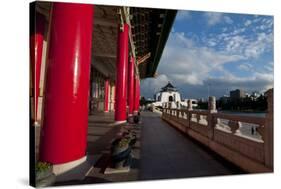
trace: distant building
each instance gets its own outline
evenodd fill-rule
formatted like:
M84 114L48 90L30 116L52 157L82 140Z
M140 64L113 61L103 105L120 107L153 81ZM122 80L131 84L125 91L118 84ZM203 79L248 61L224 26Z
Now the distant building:
M256 91L252 92L252 94L250 96L251 100L256 100L262 95L257 91Z
M156 102L155 101L155 106L161 106L166 102L172 102L176 103L177 102L181 102L181 98L180 94L176 88L169 82L168 83L166 86L162 87L161 92L160 90L157 94L156 92L155 98Z
M197 100L198 102L202 103L203 102L207 102L207 99L201 98Z
M183 99L181 99L181 95L179 91L169 82L168 83L166 86L162 87L160 91L155 94L155 101L156 102L152 103L155 107L163 107L164 103L170 102L172 108L187 107L187 103L188 99ZM189 99L190 100L192 101L192 106L195 107L197 106L197 100L193 99Z
M245 98L246 96L245 91L244 91L240 89L235 89L237 90L230 91L230 99L236 99Z
M227 103L229 101L230 97L226 95L222 96L224 97L220 97L220 101L224 103Z

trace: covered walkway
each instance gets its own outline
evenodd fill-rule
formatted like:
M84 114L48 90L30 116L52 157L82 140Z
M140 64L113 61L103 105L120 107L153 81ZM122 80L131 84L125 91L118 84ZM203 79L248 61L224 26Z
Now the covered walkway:
M239 174L244 173L240 169L229 163L212 152L188 137L182 134L177 130L162 120L159 114L150 112L142 112L142 129L141 150L140 173L139 177L141 180L154 179L182 178L191 177L225 175Z
M98 113L89 116L88 127L88 138L87 153L89 157L94 157L93 167L87 174L84 180L80 181L75 180L63 182L58 182L54 185L65 185L82 184L99 183L118 182L144 180L157 179L182 178L205 176L230 175L243 173L240 169L222 159L212 152L181 133L162 120L159 114L151 112L142 112L141 124L137 125L114 125L114 113ZM133 149L133 162L129 173L107 174L103 174L104 170L109 162L110 144L112 140L123 127L133 127L137 134L138 141Z

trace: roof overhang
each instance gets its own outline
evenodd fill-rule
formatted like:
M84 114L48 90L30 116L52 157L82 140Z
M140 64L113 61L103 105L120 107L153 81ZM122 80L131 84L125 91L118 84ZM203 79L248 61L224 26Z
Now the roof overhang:
M130 53L135 59L135 67L136 73L141 78L154 77L167 40L175 18L177 11L175 10L147 8L117 6L99 5L95 5L95 11L93 25L92 65L104 75L109 78L115 81L116 71L117 45L117 38L119 26L125 23L129 24L131 29L129 33L129 41ZM46 16L47 20L49 19L52 3L48 2L38 2L37 10Z
M176 16L177 10L158 9L148 8L131 8L130 13L132 17L131 23L133 40L134 40L136 53L136 57L139 69L140 76L141 78L154 77L167 40L175 18Z

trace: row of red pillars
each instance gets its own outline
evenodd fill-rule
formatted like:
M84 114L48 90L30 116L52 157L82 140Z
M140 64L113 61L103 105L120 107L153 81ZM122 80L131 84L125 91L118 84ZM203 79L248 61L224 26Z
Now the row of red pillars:
M53 3L49 44L49 52L47 58L47 71L45 87L44 113L40 144L40 160L56 164L64 163L76 160L85 157L87 141L88 113L89 81L90 73L92 38L94 5L67 3ZM128 44L129 26L124 24L118 35L118 43L116 89L115 121L124 121L127 117L126 109L127 101L127 91L128 97L129 113L137 112L139 108L139 78L134 75L134 61L132 57L129 66L129 77L128 74ZM108 88L109 84L107 79L105 86L105 93L108 101ZM44 44L39 40L34 40L37 45ZM40 48L35 48L35 51L40 51ZM104 110L108 110L108 105L106 105ZM36 74L36 79L41 77ZM35 60L33 64L38 64ZM34 52L38 54L43 52ZM35 89L39 88L39 84Z
M118 37L117 58L117 66L116 89L116 93L115 120L118 122L125 122L128 116L131 116L139 110L139 105L140 93L139 86L140 88L139 81L139 77L135 73L135 59L131 55L130 60L128 57L129 31L130 29L128 24L124 24L120 28ZM129 59L129 63L128 60Z

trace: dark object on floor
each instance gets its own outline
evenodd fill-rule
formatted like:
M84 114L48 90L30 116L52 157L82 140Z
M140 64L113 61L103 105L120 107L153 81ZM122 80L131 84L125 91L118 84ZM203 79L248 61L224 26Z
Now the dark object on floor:
M121 169L125 167L130 167L132 161L131 150L132 146L136 143L136 133L129 131L125 131L122 135L122 137L116 139L112 142L111 149L111 163L113 168L117 169Z
M139 123L139 115L135 115L137 116L134 116L134 122L135 124Z

